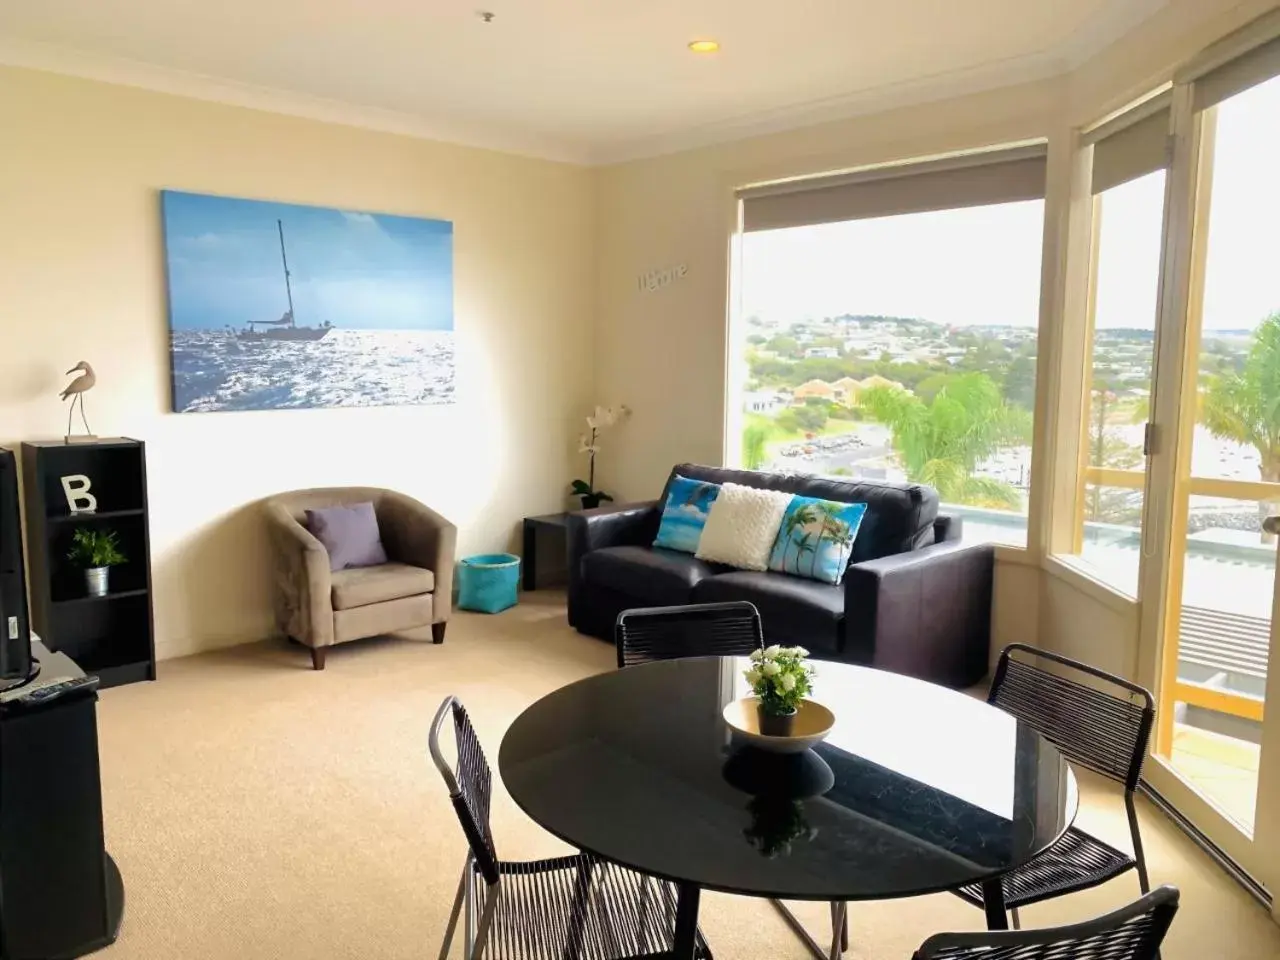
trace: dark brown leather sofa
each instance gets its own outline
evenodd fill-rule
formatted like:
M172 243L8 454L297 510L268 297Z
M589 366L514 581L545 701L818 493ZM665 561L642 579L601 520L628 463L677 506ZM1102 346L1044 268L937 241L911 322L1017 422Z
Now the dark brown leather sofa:
M938 513L938 493L926 485L771 474L681 463L670 474L717 483L731 482L844 502L866 502L868 507L842 584L836 586L778 573L744 571L702 561L691 555L652 547L667 491L656 501L611 505L569 514L569 623L581 632L611 641L617 615L627 608L748 599L760 609L767 643L802 644L816 657L866 664L957 687L973 685L987 673L994 556L991 545L962 543L960 518Z

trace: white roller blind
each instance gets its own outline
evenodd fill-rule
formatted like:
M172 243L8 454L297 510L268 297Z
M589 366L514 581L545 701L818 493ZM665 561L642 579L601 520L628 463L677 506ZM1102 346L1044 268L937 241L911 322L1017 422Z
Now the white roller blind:
M1221 102L1253 86L1280 75L1280 11L1272 11L1211 46L1176 76L1177 82L1195 82L1193 105L1195 110L1202 110Z
M833 176L766 185L738 191L743 204L743 226L747 232L1043 198L1045 193L1046 152L1043 144Z
M1093 142L1092 192L1096 194L1168 166L1169 161L1167 147L1170 128L1170 110L1167 97L1162 97L1157 105L1142 110L1144 115L1138 118L1122 116L1084 137L1084 142Z

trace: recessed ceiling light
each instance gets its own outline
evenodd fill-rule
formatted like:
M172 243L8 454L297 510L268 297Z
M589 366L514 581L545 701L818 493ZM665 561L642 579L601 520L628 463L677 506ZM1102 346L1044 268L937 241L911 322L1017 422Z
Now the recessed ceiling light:
M688 47L692 52L700 54L709 54L719 52L720 46L717 41L709 39L700 39L689 42Z

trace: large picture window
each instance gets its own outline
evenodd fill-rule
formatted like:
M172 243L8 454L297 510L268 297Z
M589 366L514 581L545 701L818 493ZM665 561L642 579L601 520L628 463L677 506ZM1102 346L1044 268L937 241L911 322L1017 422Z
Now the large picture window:
M740 259L741 319L734 331L742 392L731 400L742 416L740 462L747 467L851 477L919 481L936 487L948 511L963 516L965 538L1024 545L1026 537L1037 345L1043 217L1043 160L1037 188L1033 173L1018 200L968 203L999 198L1000 193L975 195L972 186L947 207L947 190L935 186L912 192L909 178L858 185L862 195L849 203L818 204L812 197L793 219L805 221L824 210L856 215L852 218L757 229L790 219L784 216L752 217L749 199ZM913 203L937 208L911 210Z

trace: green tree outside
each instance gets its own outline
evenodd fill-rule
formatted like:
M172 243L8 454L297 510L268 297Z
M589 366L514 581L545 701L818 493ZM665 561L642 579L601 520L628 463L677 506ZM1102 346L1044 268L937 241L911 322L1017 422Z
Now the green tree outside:
M1120 469L1130 469L1143 463L1142 447L1125 442L1107 430L1108 423L1121 409L1109 383L1104 382L1092 391L1091 402L1089 442L1089 461L1092 466ZM1086 492L1084 511L1086 520L1125 524L1136 524L1141 518L1141 505L1130 491L1091 485Z
M774 431L770 424L762 419L755 419L748 422L743 429L742 440L742 461L744 468L752 470L758 470L765 464L767 457L767 444Z
M1019 353L1011 362L1004 374L1003 387L1003 395L1008 402L1029 410L1034 409L1035 395L1035 359L1026 353Z
M818 432L825 426L828 419L827 411L820 407L806 405L797 407L789 407L778 414L775 421L780 429L785 432Z
M943 500L976 506L1010 509L1021 508L1021 493L1012 485L987 477L973 476L977 465L1001 449L1029 443L1032 429L1031 413L1006 402L993 378L983 373L969 373L954 377L929 401L897 388L875 387L863 392L858 403L867 415L891 428L892 443L910 480L934 485Z
M775 336L766 343L765 348L782 357L800 357L802 353L799 343L794 337L786 336Z
M1256 448L1260 458L1260 478L1267 482L1280 482L1280 310L1268 316L1257 328L1253 342L1239 369L1209 376L1201 398L1200 417L1204 425L1216 437ZM1264 517L1271 512L1271 504L1259 504L1259 512ZM1264 533L1264 543L1272 538Z

